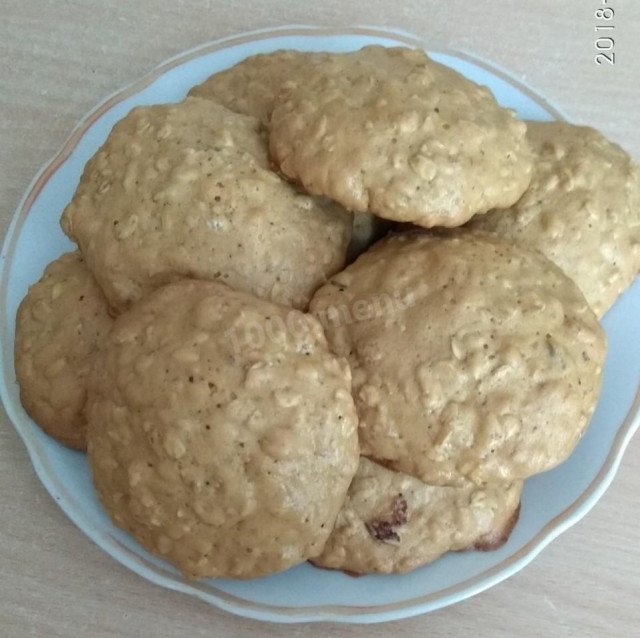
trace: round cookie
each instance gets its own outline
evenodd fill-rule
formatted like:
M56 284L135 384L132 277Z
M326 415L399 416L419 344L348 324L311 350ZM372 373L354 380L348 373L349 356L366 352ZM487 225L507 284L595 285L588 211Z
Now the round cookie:
M313 317L231 289L221 283L183 280L156 291L117 319L94 372L86 410L88 421L88 456L99 498L115 523L131 533L147 550L165 558L190 578L215 577L250 578L284 569L319 554L327 539L358 463L357 418L351 394L348 364L330 354L320 325Z
M408 475L392 471L362 457L333 530L321 554L312 560L317 566L344 570L358 574L375 573L399 573L406 572L433 561L446 552L472 549L495 550L506 542L517 520L522 484L519 480L511 484L490 484L482 488L471 484L461 488L429 486Z
M308 73L310 66L320 64L327 57L327 53L305 52L290 50L278 50L270 53L254 55L247 58L230 68L210 76L207 80L191 89L188 95L212 100L236 112L256 117L266 124L269 122L275 99L282 85L287 81L294 80Z
M333 203L300 193L269 170L264 137L259 120L232 112L208 100L188 97L183 103L135 108L113 128L104 145L88 163L71 202L66 208L61 221L65 233L79 244L89 265L111 304L122 310L163 284L186 277L220 281L276 302L305 308L314 290L329 276L343 267L352 224L351 216Z
M391 220L414 223L425 227L461 225L474 214L515 203L529 184L531 173L531 153L525 138L526 124L516 120L511 111L501 108L488 90L473 83L454 71L431 60L420 50L369 46L354 52L329 55L310 72L283 86L276 100L270 123L269 151L274 165L288 178L303 185L309 193L329 196L353 212L370 212Z
M460 486L468 479L476 483L511 482L551 468L566 458L578 441L596 404L605 347L604 333L578 287L542 254L485 234L457 232L450 238L417 233L386 237L316 293L310 308L323 324L335 355L348 357L353 376L353 389L360 420L361 453L395 470L416 476L428 484Z
M96 355L112 324L104 295L78 252L64 254L47 266L41 279L30 287L17 312L15 342L15 371L20 390L21 403L31 418L48 434L64 445L81 450L86 449L86 421L83 411L86 400L87 380Z
M533 176L529 188L518 202L508 210L496 210L471 220L470 225L525 244L539 250L563 269L578 285L597 315L602 316L620 294L633 280L640 267L640 169L619 146L609 141L594 129L561 122L528 122L527 137L535 155Z

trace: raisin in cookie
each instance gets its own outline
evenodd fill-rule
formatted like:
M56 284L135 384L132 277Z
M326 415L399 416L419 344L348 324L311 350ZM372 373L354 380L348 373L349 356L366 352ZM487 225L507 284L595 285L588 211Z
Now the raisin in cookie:
M331 534L322 553L312 561L315 565L357 573L397 573L406 572L433 561L444 553L475 548L485 550L496 549L506 542L518 516L522 482L518 481L511 484L491 484L481 487L470 484L462 488L430 486L413 477L387 469L363 457Z

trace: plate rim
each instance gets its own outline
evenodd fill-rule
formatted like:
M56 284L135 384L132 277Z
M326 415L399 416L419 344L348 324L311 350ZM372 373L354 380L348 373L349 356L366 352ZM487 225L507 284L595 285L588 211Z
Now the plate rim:
M56 503L84 534L124 566L157 585L191 595L232 613L258 620L289 623L317 621L356 623L371 623L410 617L436 610L463 600L496 585L519 571L530 562L553 540L584 517L594 506L612 482L631 438L640 426L640 384L627 414L617 429L608 454L600 469L584 491L566 508L543 526L529 542L494 566L469 579L437 592L393 603L368 606L332 605L319 605L315 607L288 607L250 601L209 586L207 591L198 587L198 583L174 578L146 563L114 537L89 527L75 509L72 498L63 498L64 488L56 484L55 474L50 471L34 436L22 426L8 392L8 371L12 368L4 363L14 354L9 351L10 339L3 339L0 363L0 396L7 416L24 443L37 476ZM558 119L569 120L564 112L540 95L531 87L512 73L481 57L467 52L428 47L424 39L399 29L366 26L340 27L320 27L301 25L287 25L279 27L254 30L232 35L199 45L169 58L138 79L109 95L82 117L54 156L43 164L29 184L8 225L0 254L0 315L5 316L8 275L18 233L33 204L48 181L72 153L80 140L92 124L115 105L142 90L166 72L196 58L229 47L282 36L307 36L318 37L363 35L396 40L399 44L428 49L434 52L452 55L484 68L517 88Z

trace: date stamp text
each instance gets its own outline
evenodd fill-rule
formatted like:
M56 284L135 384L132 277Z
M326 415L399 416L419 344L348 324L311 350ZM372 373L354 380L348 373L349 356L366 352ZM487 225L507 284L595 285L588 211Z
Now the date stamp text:
M614 36L615 30L614 20L615 14L615 10L609 4L609 0L602 0L602 6L595 11L596 25L595 24L596 38L594 44L597 51L594 59L597 65L615 65L615 40Z

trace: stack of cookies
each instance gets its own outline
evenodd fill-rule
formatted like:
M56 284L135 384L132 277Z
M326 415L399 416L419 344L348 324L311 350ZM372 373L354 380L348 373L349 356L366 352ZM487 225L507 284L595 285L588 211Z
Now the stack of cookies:
M416 50L373 46L342 54L279 51L250 58L194 87L183 103L138 107L117 124L87 167L60 223L79 249L53 262L23 300L17 315L15 359L23 406L36 423L59 442L87 452L97 494L114 523L190 577L253 578L305 562L359 574L405 572L451 551L496 548L506 541L518 517L523 480L563 462L581 439L597 400L606 341L598 320L640 270L640 171L625 152L592 129L563 123L523 122L497 104L490 92Z

